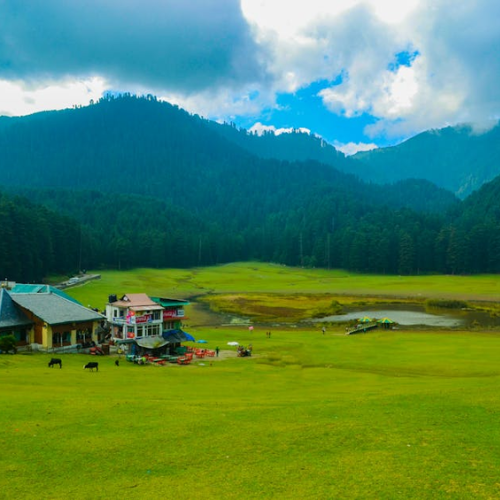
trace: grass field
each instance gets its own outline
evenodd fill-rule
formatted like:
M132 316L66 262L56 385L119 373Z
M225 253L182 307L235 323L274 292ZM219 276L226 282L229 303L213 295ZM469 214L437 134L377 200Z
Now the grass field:
M364 335L345 336L341 329L329 328L325 336L319 329L291 328L273 329L271 339L258 324L253 332L243 327L196 327L196 337L208 340L208 346L231 350L227 342L253 343L254 357L195 362L190 366L137 366L124 361L116 368L113 358L99 358L100 372L86 373L81 367L90 357L83 355L62 355L64 368L47 368L49 354L0 355L0 499L166 498L191 499L342 499L491 499L500 497L500 428L499 424L500 336L494 332L438 331L377 331ZM139 292L171 296L202 295L201 290L228 293L247 291L245 279L258 280L248 266L238 265L207 270L163 272L144 270L128 273L105 273L99 282L72 289L72 294L94 305L104 293L104 304L109 293ZM322 280L342 280L341 273L296 270L304 275L300 293L327 293ZM471 277L466 284L456 281L458 297L474 282L474 294L494 297L494 277ZM356 290L376 295L383 277L357 277L357 288L344 286L342 293L353 294ZM259 290L256 282L247 287L254 292L286 294L286 279L273 285L270 275ZM402 297L418 293L416 279L399 288ZM454 293L447 277L440 277L444 295ZM262 266L263 275L276 273L273 266Z
M234 311L234 306L228 298L236 294L253 294L254 300L259 293L262 300L270 294L275 294L274 306L288 308L291 296L313 296L314 309L321 300L332 301L325 296L333 297L343 304L362 301L367 302L401 301L422 302L427 298L444 298L459 299L489 303L488 307L495 307L500 295L500 279L495 275L463 276L403 276L362 275L334 270L292 268L278 265L255 263L237 263L213 267L178 270L137 269L132 271L101 271L101 279L68 289L68 293L84 304L103 309L110 294L122 295L126 293L145 292L153 296L181 298L202 297L207 303L214 303L221 308ZM211 323L204 310L196 305L188 311L194 323L204 324ZM304 307L311 308L310 304L297 302L296 319L302 319Z
M444 333L405 333L383 332L356 336L292 330L273 331L269 340L263 331L219 329L205 333L210 346L224 345L230 340L253 344L255 356L187 366L136 366L123 361L117 368L111 358L100 358L100 372L87 373L81 369L87 355L63 355L63 369L47 367L48 355L0 356L1 450L0 488L2 498L161 498L452 498L499 498L500 437L498 396L500 337L462 332Z

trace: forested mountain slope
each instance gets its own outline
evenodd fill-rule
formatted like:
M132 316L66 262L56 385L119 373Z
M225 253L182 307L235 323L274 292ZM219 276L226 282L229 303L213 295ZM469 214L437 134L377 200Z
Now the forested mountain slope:
M2 232L0 239L0 276L4 279L32 282L39 282L48 273L63 273L78 267L78 250L80 242L80 226L75 220L59 214L42 206L31 203L25 198L0 193L0 225Z
M220 135L251 153L261 158L283 160L292 162L314 160L333 167L340 171L358 176L362 180L375 178L375 174L367 164L354 161L319 137L299 131L294 131L290 133L284 133L277 135L271 131L261 134L251 133L244 129L239 129L230 124L220 124L213 122L207 123Z
M337 267L361 271L408 274L419 272L465 272L472 267L469 260L458 261L456 248L467 248L467 255L473 255L474 241L458 236L453 219L460 217L461 205L450 193L423 180L407 180L383 186L366 183L329 165L310 160L301 162L259 158L222 135L207 121L155 99L126 96L119 98L107 98L89 107L0 120L0 178L3 185L80 221L82 227L78 261L85 268L99 267L168 266L185 267L255 259L295 265ZM480 272L500 269L500 257L480 264Z
M246 225L250 206L253 218L261 218L271 212L284 209L306 193L313 196L316 189L325 187L354 196L362 197L364 202L399 207L421 208L424 203L427 210L441 211L455 200L450 194L429 185L424 196L420 188L411 196L400 197L399 187L373 188L331 166L312 161L294 162L261 159L220 135L209 122L168 104L149 99L128 97L103 99L96 105L78 109L41 113L26 117L9 119L0 130L0 172L2 185L81 189L95 189L113 193L129 193L152 196L178 204L196 212L202 210L204 216L223 217L231 210L230 222L238 222L240 211ZM346 161L342 154L338 154L339 162ZM412 185L406 185L407 194Z
M497 126L484 134L477 134L469 127L451 127L422 133L396 146L356 154L352 158L369 168L366 172L366 177L375 182L392 182L409 178L427 179L437 185L450 191L463 198L500 174L500 126Z

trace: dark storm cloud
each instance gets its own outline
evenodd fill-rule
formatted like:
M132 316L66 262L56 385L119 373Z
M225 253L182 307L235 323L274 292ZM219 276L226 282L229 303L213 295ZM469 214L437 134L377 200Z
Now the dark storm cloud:
M188 91L196 91L212 87L221 82L229 85L258 79L261 72L257 63L257 50L252 40L238 0L121 0L49 0L41 1L8 0L0 2L0 78L37 82L43 79L55 79L68 76L102 75L115 85L136 84L151 88Z

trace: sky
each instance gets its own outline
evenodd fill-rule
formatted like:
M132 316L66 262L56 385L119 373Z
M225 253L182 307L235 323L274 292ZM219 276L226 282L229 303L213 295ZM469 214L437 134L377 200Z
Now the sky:
M396 144L425 130L471 122L478 133L489 128L500 119L500 1L492 0L82 0L0 0L0 115L16 116L86 104L110 92L151 94L207 118L236 125L256 132L301 130L320 136L347 154Z

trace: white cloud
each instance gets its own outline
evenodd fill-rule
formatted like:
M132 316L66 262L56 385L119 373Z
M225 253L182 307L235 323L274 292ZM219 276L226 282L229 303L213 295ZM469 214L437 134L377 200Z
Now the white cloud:
M265 125L257 121L249 130L250 132L254 132L258 135L262 135L266 132L272 132L276 135L280 135L284 133L291 133L298 132L307 134L311 134L311 131L309 129L301 127L301 128L277 128L271 125L272 126Z
M468 121L485 123L500 118L500 31L499 27L500 5L497 0L480 0L451 3L447 0L310 0L284 3L280 0L241 0L241 7L237 0L144 0L139 8L134 0L71 2L63 0L47 0L42 3L0 2L0 114L24 114L43 109L58 109L98 98L106 87L162 96L193 112L212 118L229 120L235 116L259 116L276 106L277 93L293 92L319 81L337 82L319 93L327 110L347 118L369 114L377 119L365 131L372 137L401 137L427 129ZM405 51L418 53L414 59L397 67L396 55Z
M448 0L414 0L403 2L384 0L346 0L335 2L312 0L287 7L287 16L273 16L280 0L260 1L245 0L242 9L254 25L259 42L268 56L267 69L274 77L274 88L291 92L321 79L334 81L342 75L342 83L323 90L320 94L329 110L344 117L356 117L368 112L379 120L365 131L373 136L397 136L413 134L425 129L468 121L483 123L500 117L500 87L496 83L500 75L500 31L498 23L500 16L500 4L494 0L480 0L450 5ZM405 51L418 52L414 60L395 67L396 55Z
M351 143L344 144L338 143L334 143L335 148L341 151L347 156L352 155L360 151L368 151L373 150L378 148L377 144L371 143L359 143L349 142Z
M97 101L102 95L106 87L106 82L101 78L95 77L83 80L72 80L47 83L43 86L32 88L27 87L23 82L17 81L0 80L0 115L15 116L28 114L49 109L54 110L68 108L77 105L88 105L91 100Z

